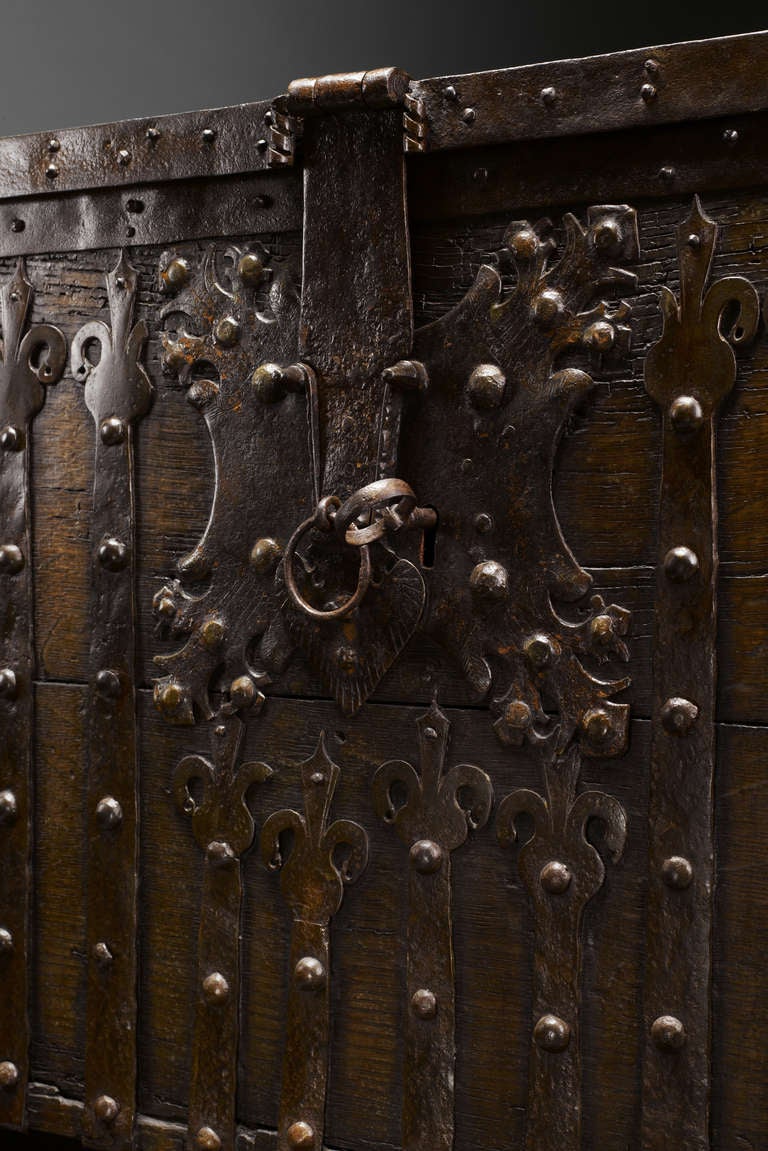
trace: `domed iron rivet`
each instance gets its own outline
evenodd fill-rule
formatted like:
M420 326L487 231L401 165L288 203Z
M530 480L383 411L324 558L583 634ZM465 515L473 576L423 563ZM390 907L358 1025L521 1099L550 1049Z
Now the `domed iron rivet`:
M540 882L545 891L551 894L562 894L568 889L572 880L572 874L569 868L561 862L553 860L544 865L540 873Z
M683 434L691 433L699 429L703 422L703 411L699 402L695 397L688 395L675 397L670 406L669 413L670 421L676 432Z
M5 789L0 792L0 825L12 825L16 820L18 813L18 807L15 795L10 789Z
M411 999L411 1008L414 1014L418 1017L425 1020L434 1018L437 1013L437 1000L435 995L431 990L421 988L415 991Z
M20 233L24 231L26 226L25 222L23 219L16 217L11 222L10 228L13 233Z
M555 654L552 642L545 634L536 634L526 641L524 648L525 655L532 666L537 669L542 670L550 665Z
M594 226L592 231L594 246L603 253L615 251L619 246L623 237L621 225L615 217L608 216L598 221Z
M660 710L660 716L662 724L666 731L674 735L683 736L687 735L698 717L699 709L696 704L682 697L671 697L665 701Z
M409 855L411 863L415 870L421 874L433 874L440 869L443 859L443 851L440 845L429 839L424 839L414 842L410 849Z
M215 141L216 137L216 131L210 127L203 129L201 135L203 142L207 144L211 144Z
M257 692L255 684L251 677L247 675L243 675L233 680L230 686L230 701L237 708L243 708L252 705L256 697Z
M473 107L468 107L463 110L461 118L465 125L470 126L476 121L476 111Z
M278 541L270 537L265 537L258 540L252 547L250 555L250 564L259 576L263 576L273 570L282 556L282 549Z
M659 172L659 178L665 183L669 184L674 180L676 173L674 168L670 166L663 166Z
M48 143L48 151L51 153L57 153L61 148L60 141L56 138L52 137Z
M0 574L16 574L23 569L25 563L23 554L18 546L11 544L0 545Z
M101 827L106 830L111 830L116 828L122 823L123 817L123 810L118 800L111 796L104 796L98 803L96 807L96 817Z
M555 104L557 96L556 89L550 86L547 86L542 89L540 93L540 98L545 107L551 107Z
M211 650L215 649L221 645L225 636L225 629L224 625L220 620L213 618L209 618L201 625L200 634L202 642L207 649Z
M485 535L491 533L494 527L493 517L487 513L479 513L474 520L474 526L478 534Z
M533 1039L541 1049L553 1053L559 1053L566 1049L570 1041L571 1030L569 1025L558 1016L551 1014L545 1014L537 1022L533 1031Z
M183 700L183 692L181 686L174 682L164 685L158 692L156 689L156 702L158 707L164 714L172 716L179 708Z
M202 986L204 995L208 1002L216 1004L222 1004L228 999L230 990L228 982L224 976L219 972L213 972L204 978Z
M252 383L258 399L263 403L270 404L278 402L284 398L286 390L283 375L283 370L279 365L272 363L264 363L255 369L252 378Z
M107 699L117 699L121 693L121 682L119 674L115 671L111 669L101 669L97 674L95 679L96 689L101 697Z
M428 740L432 741L438 739L438 734L435 728L431 726L424 727L424 737Z
M696 250L700 249L701 245L701 238L699 234L695 233L691 233L687 238L687 244L691 249Z
M641 90L640 90L642 99L647 103L653 102L656 98L658 94L657 88L653 84L647 83L642 85Z
M230 864L236 860L236 856L230 845L225 841L214 840L209 843L206 850L207 857L214 866L220 867Z
M130 152L126 149L120 149L117 153L117 161L120 166L126 166L130 163L131 157Z
M526 730L532 725L532 715L530 707L523 700L511 700L506 705L503 712L503 719L507 726L516 730Z
M313 1127L306 1121L300 1120L291 1124L288 1128L286 1134L289 1145L296 1151L309 1151L309 1149L314 1147L315 1139L315 1133Z
M469 582L471 590L483 598L493 601L500 601L506 598L508 594L508 573L502 565L495 561L485 561L475 566L470 575Z
M22 450L25 446L26 438L23 430L16 426L8 425L0 433L0 445L5 451L14 452Z
M530 228L522 228L507 238L507 245L515 258L522 261L527 261L533 259L539 249L540 245L538 237L534 230Z
M12 932L5 928L0 928L0 955L9 955L13 953L14 948Z
M46 166L45 173L46 177L50 180L54 180L58 177L59 171L57 164L51 163Z
M677 1018L670 1015L665 1015L657 1018L651 1025L651 1037L658 1048L664 1050L678 1050L683 1046L686 1040L686 1034L684 1024Z
M612 325L605 321L596 321L585 329L582 340L585 346L601 354L609 352L615 344L615 331Z
M693 867L689 860L681 856L671 856L663 861L661 868L661 875L666 885L675 890L683 890L689 887L693 879Z
M689 580L699 571L699 561L697 555L689 548L685 546L678 546L669 550L664 557L663 565L666 576L673 582L681 583Z
M238 266L238 273L241 280L246 284L250 286L254 286L261 282L264 271L264 265L262 259L255 253L251 252L243 255L240 260Z
M161 134L160 130L153 126L149 126L146 131L145 136L150 144L155 144L160 138Z
M597 646L604 647L608 646L611 642L614 636L614 624L612 619L608 614L601 613L594 617L590 622L589 626L591 639Z
M325 968L321 961L314 957L306 956L298 960L294 969L294 979L297 985L305 990L315 990L324 986L326 981L326 973Z
M18 1067L12 1062L3 1060L0 1064L0 1088L7 1089L12 1089L19 1083L19 1072Z
M723 139L726 144L733 146L739 141L739 132L735 129L726 129L723 133Z
M557 319L564 314L565 308L564 302L559 292L551 288L546 288L535 299L533 305L533 317L538 324L543 327L549 327L554 324Z
M214 331L214 336L217 343L224 347L232 347L239 341L241 333L240 325L234 317L230 316L226 316L217 322Z
M103 443L108 446L114 446L124 442L127 434L127 427L123 420L117 417L114 416L106 418L101 424L100 429L100 437Z
M171 595L160 596L155 605L155 609L158 615L166 619L174 618L176 614L176 605Z
M199 1129L195 1137L195 1142L200 1151L220 1151L221 1145L221 1139L212 1128L205 1126Z
M608 736L611 730L611 724L609 715L603 708L591 708L583 715L582 722L583 729L589 738L597 743L604 741Z
M2 668L0 671L0 698L11 700L16 697L18 689L18 682L15 672L9 668Z
M107 1124L111 1123L116 1119L120 1109L116 1100L112 1097L106 1094L98 1097L93 1104L94 1115L102 1122Z
M129 552L126 544L114 537L108 537L99 546L97 554L100 563L107 570L115 572L123 570L127 565L129 557Z
M100 968L105 969L110 966L113 961L113 956L111 951L106 942L100 941L94 945L93 952L93 956L97 964Z
M179 289L185 285L189 279L190 275L190 270L188 262L182 257L173 257L169 262L161 274L162 284L169 289Z
M481 364L473 370L469 377L467 388L468 398L473 407L480 410L489 410L497 408L503 403L506 381L504 374L495 364Z

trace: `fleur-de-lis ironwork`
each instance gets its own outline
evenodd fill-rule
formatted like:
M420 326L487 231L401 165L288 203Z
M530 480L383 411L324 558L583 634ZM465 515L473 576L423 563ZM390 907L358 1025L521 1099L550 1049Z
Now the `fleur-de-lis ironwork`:
M304 814L288 808L272 814L264 824L261 837L261 855L268 868L281 871L281 891L293 914L290 965L291 978L286 1021L286 1037L278 1136L279 1151L294 1151L298 1146L309 1151L319 1151L323 1143L323 1125L327 1084L330 1023L329 991L330 953L329 921L341 905L345 886L356 881L367 865L368 837L361 825L344 819L328 824L331 804L341 771L329 757L323 731L313 754L299 766L304 800ZM292 837L291 847L284 849L282 841L288 832Z
M533 833L519 850L519 869L533 903L535 944L533 1007L534 1020L529 1089L528 1151L578 1151L580 1129L580 1061L578 1027L580 1000L581 954L580 926L584 907L602 886L606 869L600 854L586 838L587 823L594 819L604 824L604 844L614 862L621 858L626 838L626 814L617 799L601 791L576 792L580 769L580 750L574 745L562 756L554 755L543 762L545 795L524 787L511 793L500 803L497 826L500 843L512 844L518 839L517 819L525 814L533 821ZM558 1099L557 1109L552 1109L552 1095Z
M252 787L272 776L272 768L260 761L238 762L245 727L237 714L219 715L211 726L212 758L190 754L178 764L174 779L175 798L182 811L191 817L193 835L205 854L205 862L198 945L198 983L188 1124L191 1146L217 1146L223 1151L234 1151L239 1025L240 944L242 887L241 858L253 842L255 826L247 798Z
M488 774L472 764L461 764L444 769L451 723L434 702L427 713L416 720L420 754L420 772L406 761L388 761L379 768L373 780L373 798L377 813L394 828L409 850L409 907L406 947L406 985L407 1007L404 1026L404 1090L401 1137L405 1151L451 1151L454 1127L453 1085L455 1057L455 1000L451 905L451 851L464 843L470 830L484 826L491 810L493 791Z
M0 361L0 600L4 606L0 615L0 783L6 810L0 837L0 921L13 942L12 954L5 956L3 983L0 992L0 1059L13 1081L0 1095L0 1126L24 1126L29 1037L27 956L29 892L31 880L31 783L34 698L32 686L34 671L31 516L29 502L29 441L32 422L45 401L45 385L57 383L66 362L66 342L60 330L48 324L27 324L34 294L23 260L19 260L14 275L0 287L0 314L2 322L2 354Z

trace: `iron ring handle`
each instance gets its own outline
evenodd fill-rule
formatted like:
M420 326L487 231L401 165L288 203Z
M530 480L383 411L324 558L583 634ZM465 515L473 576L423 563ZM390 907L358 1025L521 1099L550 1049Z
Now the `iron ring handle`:
M372 564L368 547L363 544L359 550L360 566L356 590L346 602L335 608L325 610L316 608L303 598L296 583L294 569L294 560L296 548L300 539L312 526L319 526L317 513L301 523L294 532L287 544L283 559L284 580L289 595L296 607L312 618L325 621L342 618L350 613L360 604L370 585L372 574Z
M417 499L412 489L405 481L393 477L373 482L357 490L337 510L333 518L334 529L350 546L363 547L380 539L389 530L398 530L404 526L416 507ZM386 513L366 527L354 527L354 522L360 515L384 508Z

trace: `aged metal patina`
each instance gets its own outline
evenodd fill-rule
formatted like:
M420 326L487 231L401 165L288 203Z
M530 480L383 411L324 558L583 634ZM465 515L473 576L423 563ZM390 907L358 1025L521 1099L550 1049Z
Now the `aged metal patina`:
M377 1146L411 1151L760 1148L768 1135L764 859L768 823L765 560L768 543L768 397L759 302L768 290L768 36L758 35L474 75L413 80L396 67L295 81L272 102L0 141L0 525L0 1126L67 1135L106 1151L364 1151Z

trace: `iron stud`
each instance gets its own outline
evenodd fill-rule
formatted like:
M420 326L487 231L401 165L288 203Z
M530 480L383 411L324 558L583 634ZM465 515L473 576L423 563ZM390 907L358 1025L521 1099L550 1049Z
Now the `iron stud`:
M162 285L168 290L178 290L186 284L190 275L190 270L188 262L182 257L175 257L168 262L161 274Z
M686 1034L684 1024L677 1018L670 1015L663 1015L654 1020L651 1026L651 1036L653 1041L658 1048L664 1050L678 1050L683 1046L686 1040Z
M699 561L697 555L689 548L685 546L679 546L671 549L666 553L663 563L664 571L667 577L673 582L679 583L689 581L699 570Z
M10 668L2 668L0 671L0 698L10 700L15 698L18 690L18 683L16 673Z
M495 364L481 364L473 370L469 377L467 385L467 392L470 404L475 408L481 410L489 410L497 408L502 404L506 386L506 379L502 371Z
M584 715L582 719L582 727L589 739L597 743L604 741L609 735L611 728L610 718L606 710L602 708L590 708Z
M270 537L265 537L260 539L254 544L250 554L250 563L258 575L262 576L267 574L273 570L282 556L282 548L276 540Z
M693 867L689 860L681 856L671 856L663 861L661 868L661 875L666 885L675 890L683 890L690 886L693 879Z
M683 395L675 398L672 402L669 409L669 418L676 432L683 434L691 433L699 429L703 422L703 413L701 405L695 397L688 395Z
M475 122L477 113L473 107L466 107L462 113L461 118L465 125L470 126Z
M532 228L520 228L507 238L507 244L514 257L519 260L530 261L536 254L540 247L538 236Z
M121 681L118 672L111 669L101 669L97 674L95 680L96 689L99 695L105 699L114 699L118 698L121 692Z
M488 534L493 531L494 525L493 517L490 514L482 512L476 515L474 521L475 530L482 535Z
M12 1089L17 1086L20 1077L18 1068L12 1061L2 1061L0 1064L0 1088L8 1090Z
M567 1022L553 1014L544 1014L536 1023L533 1032L534 1041L543 1050L553 1053L559 1053L566 1049L570 1041L571 1029Z
M228 980L219 972L213 972L207 976L203 981L202 987L204 996L209 1003L218 1004L222 1004L228 999L230 990Z
M195 1142L200 1151L220 1151L221 1145L221 1139L213 1129L205 1125L199 1129L195 1137Z
M220 867L228 865L236 860L236 856L230 845L225 841L214 840L209 843L206 850L207 857L214 866Z
M508 574L506 569L496 561L483 561L475 566L470 575L469 582L471 590L482 598L497 602L505 599L508 594Z
M536 670L542 670L550 666L555 654L554 647L549 637L543 634L535 634L526 641L524 651L529 662Z
M422 839L415 842L410 849L410 861L415 870L421 874L433 874L440 869L443 859L443 849L435 841L428 839Z
M550 85L542 89L540 93L540 98L545 107L551 108L555 104L557 96L556 89Z
M656 86L650 83L644 83L641 88L641 98L647 103L651 103L657 98L658 92Z
M54 180L58 177L59 171L58 167L55 163L51 163L46 166L45 173L46 177L50 180Z
M25 563L23 554L18 546L11 544L0 545L0 574L16 574L23 569Z
M112 830L118 827L122 823L123 817L123 811L121 805L117 799L111 796L105 796L97 803L96 810L96 817L99 824L104 830Z
M12 954L14 949L13 938L12 934L7 928L0 928L0 955L6 956Z
M107 537L99 546L97 553L100 564L107 570L115 572L123 570L127 566L129 558L129 551L126 544L114 537Z
M540 883L544 890L551 894L562 894L568 889L572 880L572 874L569 868L561 862L553 860L543 866L540 873Z
M264 264L261 258L255 252L250 252L243 255L240 260L238 266L238 273L242 282L250 286L256 286L261 280L264 273Z
M116 1100L110 1096L105 1094L97 1097L93 1105L94 1114L98 1120L106 1124L111 1124L116 1119L120 1109Z
M130 152L124 148L117 151L117 161L120 166L126 166L130 163L131 157Z
M232 347L239 342L241 334L240 323L232 316L227 316L217 321L214 331L214 336L216 343L223 347Z
M93 948L93 957L99 967L105 969L109 967L113 961L113 955L107 943L103 941L98 941Z
M565 306L562 296L558 291L552 288L545 288L535 300L532 307L533 317L536 323L545 328L549 328L564 314Z
M12 825L16 820L18 813L18 807L15 794L9 789L0 790L0 825Z
M124 421L117 417L114 416L106 418L101 424L100 429L100 437L103 443L107 446L114 446L124 442L127 434L127 427Z
M289 1145L296 1151L309 1151L309 1149L314 1147L315 1139L315 1133L313 1127L306 1121L300 1120L291 1124L288 1128L286 1134Z
M214 650L222 645L225 635L225 628L223 623L218 619L214 617L210 617L204 621L200 629L200 634L203 645L209 650Z
M298 960L294 969L294 979L297 985L305 990L315 990L324 986L326 981L326 972L323 963L315 957L305 956Z
M17 452L21 450L25 447L25 435L23 430L16 426L8 425L0 433L0 445L5 451L12 452Z
M437 1013L437 1000L435 995L431 990L422 988L415 991L411 999L411 1008L414 1014L418 1017L426 1020L434 1018Z
M671 697L665 701L660 710L660 717L664 729L671 734L682 736L687 735L698 717L699 709L696 704L682 697Z
M204 129L201 134L202 139L205 144L211 144L215 141L216 135L216 131L209 127Z

